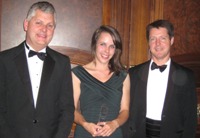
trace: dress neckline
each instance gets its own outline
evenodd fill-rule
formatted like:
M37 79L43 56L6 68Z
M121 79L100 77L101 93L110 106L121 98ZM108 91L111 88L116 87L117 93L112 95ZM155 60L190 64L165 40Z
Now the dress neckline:
M83 66L78 66L81 68L91 77L97 81L104 84L109 82L113 77L115 73L111 73L113 74L109 77L111 78L109 78L104 82L95 77L88 72Z

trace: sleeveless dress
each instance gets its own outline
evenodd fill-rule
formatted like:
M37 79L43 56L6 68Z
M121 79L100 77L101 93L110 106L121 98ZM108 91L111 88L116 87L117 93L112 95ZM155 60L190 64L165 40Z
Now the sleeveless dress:
M125 70L120 72L119 75L113 74L110 78L110 79L105 82L100 81L95 78L90 74L81 66L76 66L76 67L72 69L73 73L79 78L81 82L80 86L81 90L80 97L80 109L81 113L84 117L87 122L91 122L96 123L101 119L103 121L109 121L114 120L118 116L120 109L120 104L122 96L122 92L123 82L127 76L127 72ZM86 131L82 126L78 125L76 125L75 134L74 133L74 138L93 138L91 134ZM119 126L119 128L115 130L111 136L105 138L123 138L121 129ZM95 137L98 138L104 138L102 137Z

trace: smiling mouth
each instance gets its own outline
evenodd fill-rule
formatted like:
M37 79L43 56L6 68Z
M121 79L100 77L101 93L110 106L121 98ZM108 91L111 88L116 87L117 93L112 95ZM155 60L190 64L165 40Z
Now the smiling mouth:
M44 39L48 37L45 35L39 34L37 35L39 38L43 38Z
M102 55L102 58L107 59L110 57L107 55Z

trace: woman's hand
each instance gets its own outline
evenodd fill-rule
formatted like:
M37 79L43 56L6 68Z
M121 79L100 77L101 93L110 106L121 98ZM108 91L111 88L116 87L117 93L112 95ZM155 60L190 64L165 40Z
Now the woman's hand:
M92 123L85 122L83 125L84 128L94 137L98 136L99 134L99 130L103 129L102 128L102 127L96 124Z
M100 122L96 125L102 126L102 127L99 131L98 129L98 134L96 135L100 136L104 136L102 137L109 136L119 127L119 126L118 122L115 120L108 122Z

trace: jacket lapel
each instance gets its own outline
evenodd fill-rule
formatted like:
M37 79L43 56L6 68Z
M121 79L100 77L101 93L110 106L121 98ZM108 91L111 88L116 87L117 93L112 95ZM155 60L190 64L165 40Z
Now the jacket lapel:
M132 84L134 87L132 93L136 94L132 96L133 98L132 102L134 102L130 104L135 108L132 108L131 113L132 114L136 114L132 116L136 116L137 119L132 119L136 122L132 124L140 124L134 129L138 129L143 130L145 122L146 122L146 102L147 90L147 86L149 67L150 61L149 61L145 63L138 68L136 70L138 71L133 74L135 79L134 81L133 79L133 84ZM143 98L140 98L141 97ZM133 104L135 105L132 105Z
M17 54L14 60L15 61L18 72L23 84L24 84L26 95L27 93L32 105L34 106L33 96L32 94L32 90L30 78L29 74L27 61L25 53L24 44L25 43L23 43L19 45L19 49L18 49L19 51L15 52L20 54Z
M140 96L145 98L140 98L144 100L141 102L145 104L141 105L144 107L142 107L143 111L142 115L145 116L143 121L146 121L146 110L147 106L146 108L147 96L147 84L148 80L149 68L150 61L149 61L144 65L144 69L143 67L141 74L142 76L141 77L142 81L141 79L142 83L141 81L142 86L141 84L140 89L141 95Z
M49 54L49 50L47 47L47 56L44 61L42 73L40 85L38 96L37 102L37 106L35 107L38 107L38 104L43 101L41 101L41 100L44 94L47 90L50 79L51 78L55 63L55 62L52 57L50 53Z
M173 99L170 97L172 97L174 90L174 83L173 76L176 69L173 63L173 61L171 61L171 67L170 65L169 75L167 88L166 93L165 100L163 108L162 115L164 115L168 109L167 109L170 105L170 99Z

